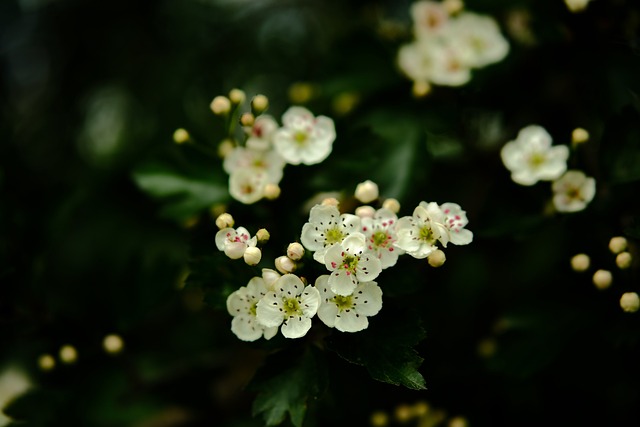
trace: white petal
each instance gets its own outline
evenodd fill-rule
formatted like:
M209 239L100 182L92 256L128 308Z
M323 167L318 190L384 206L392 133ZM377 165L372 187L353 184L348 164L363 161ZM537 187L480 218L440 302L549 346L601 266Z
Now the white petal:
M470 230L464 229L460 229L458 230L451 230L450 235L450 243L457 245L465 245L471 243L473 239L473 234Z
M353 291L356 287L358 283L357 279L354 274L349 274L344 270L338 270L331 274L328 282L331 289L335 294L345 296L351 295Z
M352 309L348 309L342 311L337 315L335 323L335 328L343 332L357 332L366 329L368 326L368 320L366 316L362 314L358 313Z
M322 300L333 298L336 295L331 291L328 283L329 275L321 275L316 279L315 286L319 293L321 301Z
M356 274L358 281L363 282L367 282L376 279L382 270L381 261L375 256L371 254L364 254L360 259L358 263Z
M352 255L360 255L365 251L366 247L366 238L362 233L358 232L354 232L346 237L343 241L341 245L344 250L348 253Z
M273 285L277 279L281 277L281 274L276 271L272 269L263 268L262 271L262 277L265 283L266 287L270 290L272 290L273 286Z
M334 271L342 264L344 256L342 255L343 250L342 245L336 244L328 247L324 256L324 263L326 267L329 271Z
M350 234L357 231L360 231L361 225L361 218L355 215L351 214L342 214L340 217L342 231L346 234Z
M275 327L265 327L264 330L264 337L266 340L270 340L272 338L277 334L278 330L278 326L273 326Z
M250 299L247 294L246 288L242 287L229 295L226 301L227 310L232 316L236 316L248 313L251 306L253 302L253 299Z
M281 328L282 335L288 338L299 338L303 336L308 332L311 327L312 322L310 318L300 316L287 319L283 324Z
M330 301L326 302L323 300L318 310L317 315L320 320L326 325L330 327L334 327L337 316L339 310L336 304Z
M353 293L353 297L354 309L360 314L366 316L372 316L377 314L380 310L382 306L382 291L376 282L368 282L359 285Z
M314 252L313 256L314 260L322 264L325 264L325 255L328 249L333 246L337 246L335 245L328 245L330 246L323 247L315 252Z
M316 313L318 309L320 302L320 294L318 290L314 286L308 285L304 290L300 298L300 305L304 315L309 318L313 317Z
M397 262L399 256L404 252L400 249L393 246L390 246L386 248L381 248L378 253L379 258L381 263L381 268L384 269L394 266Z
M278 279L274 284L275 292L279 294L288 298L296 297L302 293L305 288L303 283L299 277L293 274L285 274Z
M319 226L314 223L304 223L301 234L301 242L307 250L316 251L324 247L324 243L325 239L324 234L325 229L320 228Z
M235 237L236 233L233 228L223 228L217 232L215 238L215 242L217 247L219 251L224 251L226 241L230 238Z
M258 321L263 325L267 327L272 327L279 326L283 321L285 316L283 310L281 297L276 296L275 292L270 292L257 303L256 315Z
M242 258L246 249L246 244L241 242L232 242L226 241L224 249L224 253L231 259L237 259Z
M328 226L332 224L337 224L338 219L340 216L339 210L335 206L327 205L315 205L310 212L309 223L320 225L326 228Z
M248 283L246 287L248 292L249 293L258 299L261 299L269 291L263 278L259 277L253 277Z
M538 125L529 125L519 131L517 138L518 141L536 150L545 151L552 145L552 139L549 133L542 127Z
M263 327L257 323L253 316L245 315L237 316L233 318L231 326L231 331L240 339L244 341L255 341L263 336Z

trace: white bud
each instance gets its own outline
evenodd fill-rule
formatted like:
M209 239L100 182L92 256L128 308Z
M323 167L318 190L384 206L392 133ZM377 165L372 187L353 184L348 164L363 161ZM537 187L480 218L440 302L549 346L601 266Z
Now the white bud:
M305 252L304 248L301 244L297 242L293 242L288 245L287 251L287 255L290 259L295 261L300 260L303 256Z
M228 114L231 108L231 102L228 97L222 96L216 96L211 103L210 107L213 113L217 115L224 115Z
M256 236L258 243L263 244L265 244L270 238L270 234L265 228L261 228L256 232Z
M617 266L621 269L626 269L630 267L632 262L632 257L630 253L625 251L620 253L616 256L616 262Z
M441 266L445 263L446 259L445 253L441 250L437 249L428 256L428 263L433 267L439 267Z
M246 264L253 266L258 264L259 263L261 259L262 253L260 249L256 247L247 247L243 255L244 260Z
M220 229L227 228L232 228L235 222L231 214L225 212L221 214L216 218L215 222L216 226Z
M609 244L609 248L612 253L617 254L623 251L627 248L627 241L625 237L620 236L616 236L616 237L611 238Z
M178 144L182 144L188 141L190 136L188 132L184 129L183 128L179 128L174 131L173 138L174 142Z
M275 266L278 271L283 274L293 273L296 269L296 263L287 256L281 256L275 259Z
M638 311L640 307L640 299L637 293L633 292L627 292L622 295L620 299L620 305L623 310L630 313Z
M398 200L394 198L388 198L383 202L382 207L391 211L392 212L397 214L400 210L400 204Z
M365 206L360 206L356 208L355 213L355 215L361 218L373 218L375 214L375 208L372 208L374 207L367 205L363 205Z
M230 91L229 95L229 99L232 103L236 105L240 104L244 102L246 98L245 92L239 89L235 88Z
M278 184L270 183L265 185L264 190L264 195L266 199L270 200L274 200L278 198L280 196L281 190Z
M606 289L611 286L612 280L612 275L610 271L601 269L594 273L593 278L593 283L598 289L602 290Z
M358 184L355 191L355 198L363 203L369 203L377 199L379 195L378 185L371 180L367 180Z
M112 354L116 354L122 351L124 347L124 343L122 338L116 334L110 334L105 336L103 340L103 347L105 351Z
M267 97L261 94L257 94L259 95L254 96L251 102L251 107L254 113L254 114L258 115L265 111L268 107L269 106L269 102Z
M63 346L62 346L59 352L59 357L62 362L67 364L71 364L75 362L76 361L78 357L76 349L73 346L69 345L65 345Z
M590 257L585 254L577 254L571 258L571 266L574 271L578 272L582 272L587 270L590 266Z

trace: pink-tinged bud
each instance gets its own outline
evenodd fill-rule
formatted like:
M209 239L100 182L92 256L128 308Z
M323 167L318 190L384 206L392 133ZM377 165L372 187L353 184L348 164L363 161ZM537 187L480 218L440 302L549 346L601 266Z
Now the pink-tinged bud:
M232 228L234 224L234 220L232 216L228 213L222 213L216 218L215 222L216 226L220 229L227 228Z
M287 249L287 257L288 257L292 260L296 261L301 259L304 255L305 251L303 247L300 243L296 242L290 243Z

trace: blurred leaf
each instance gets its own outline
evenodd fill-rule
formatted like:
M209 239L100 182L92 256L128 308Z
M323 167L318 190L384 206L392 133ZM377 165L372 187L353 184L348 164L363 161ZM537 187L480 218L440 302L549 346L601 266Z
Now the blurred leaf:
M151 161L142 164L133 171L133 178L138 187L162 203L160 215L164 217L179 220L185 220L190 218L215 204L227 201L229 197L226 185L220 184L220 178L213 165L207 169L202 169L194 165L186 171L182 171L173 166L163 162Z
M326 388L326 366L318 351L309 347L298 360L290 358L278 353L268 359L265 365L255 378L251 388L259 392L253 403L252 411L254 416L262 412L266 425L271 426L282 423L288 413L294 426L301 427L303 423L310 399L318 398ZM284 365L284 369L276 373L271 371L275 365Z
M409 313L404 310L387 309L384 319L374 318L366 330L355 334L337 333L329 340L329 347L346 360L357 365L364 366L372 377L377 380L395 385L402 385L410 389L421 390L426 389L425 381L422 375L418 370L423 360L412 347L425 338L425 332L421 325L421 319L414 313Z

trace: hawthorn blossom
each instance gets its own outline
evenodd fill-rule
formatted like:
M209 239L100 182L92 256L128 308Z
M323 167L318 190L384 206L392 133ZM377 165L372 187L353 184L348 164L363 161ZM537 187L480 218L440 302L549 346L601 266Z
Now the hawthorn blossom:
M432 83L449 86L458 86L467 83L471 77L470 68L464 64L462 54L457 46L451 44L449 40L442 37L436 37L422 40L416 40L402 46L398 52L398 66L405 75L416 82Z
M233 317L231 324L231 331L240 339L244 341L254 341L264 336L267 340L272 338L277 333L278 327L266 327L257 320L257 303L269 292L269 287L264 279L260 277L254 277L247 284L229 295L226 302L227 310Z
M229 258L234 259L242 258L247 247L255 247L257 243L257 238L250 235L246 228L242 227L235 228L237 229L229 228L223 228L216 233L215 242L218 250L223 251Z
M368 318L377 314L382 309L382 291L375 281L366 282L359 284L351 295L346 296L336 295L331 289L329 285L329 275L322 275L315 281L315 287L319 290L320 296L320 305L317 313L319 318L325 325L343 332L357 332L368 328Z
M576 212L585 209L588 203L594 198L596 190L595 178L587 177L582 171L576 170L569 170L561 177L552 183L552 189L554 194L553 199L553 203L557 211L562 212Z
M510 47L508 42L501 33L498 25L494 18L488 15L482 15L470 12L465 12L456 17L447 28L452 44L458 46L459 50L462 54L462 61L466 66L474 68L481 68L504 59L508 53Z
M264 172L253 169L238 169L231 174L229 178L229 194L236 200L244 204L252 204L265 197L265 189L268 183L268 177Z
M382 270L381 263L375 254L366 252L366 238L361 232L354 232L348 236L339 244L335 244L328 249L325 255L325 264L328 270L332 272L328 280L328 283L333 293L343 296L351 295L359 283L375 280Z
M452 244L459 245L465 245L470 243L473 239L473 234L471 231L464 228L468 223L466 213L458 204L446 202L439 206L445 215L445 220L444 225L449 231L449 240Z
M309 221L303 225L301 236L301 242L306 249L310 251L314 251L313 258L317 261L324 264L325 253L332 245L341 243L349 234L360 229L361 220L358 216L351 214L341 214L336 206L319 204L310 209Z
M412 217L406 216L399 219L396 228L398 239L394 245L408 254L415 258L422 259L427 257L433 252L438 249L437 244L439 241L445 248L449 240L449 230L444 224L446 220L446 216L438 205L434 202L427 203L423 201L415 208Z
M410 8L410 12L414 26L413 28L415 38L430 37L446 28L449 21L449 14L442 3L433 1L424 0L414 2Z
M240 170L249 170L258 173L262 173L266 175L266 180L271 183L279 183L283 176L283 170L286 163L282 157L272 150L262 151L239 146L234 148L225 158L223 163L223 167L226 172L231 175Z
M284 113L282 118L283 126L275 132L272 138L275 149L289 164L297 165L301 163L308 165L316 164L326 159L331 152L333 143L336 137L335 127L333 120L325 116L316 117L306 108L298 106L292 106Z
M531 186L541 180L551 181L560 177L567 170L567 160L569 156L569 150L567 146L561 145L552 147L552 138L543 127L536 125L530 125L520 130L516 139L505 144L501 151L501 157L504 164L511 172L512 180L520 185Z
M393 245L397 240L396 227L398 220L397 215L388 209L383 208L376 211L372 218L363 218L361 229L367 240L367 250L376 255L381 262L381 268L385 269L396 264L399 255L405 252Z
M267 293L257 304L256 313L258 321L266 327L279 327L283 335L287 338L299 338L305 335L311 327L311 319L317 312L320 301L319 291L311 285L305 286L299 277L293 274L284 274L273 283L273 290Z
M255 151L266 151L272 147L271 138L279 126L273 117L265 114L264 115L257 116L252 126L245 127L245 131L247 134L246 147Z

